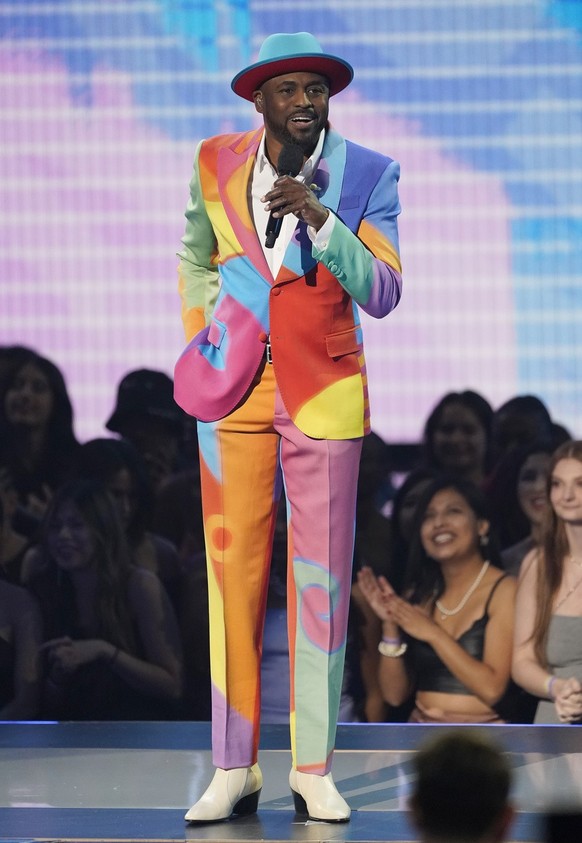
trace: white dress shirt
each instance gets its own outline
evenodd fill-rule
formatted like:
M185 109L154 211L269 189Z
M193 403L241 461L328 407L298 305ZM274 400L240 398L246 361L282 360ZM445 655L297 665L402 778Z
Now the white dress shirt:
M298 218L293 214L286 214L282 219L280 232L272 249L265 247L266 228L269 216L265 203L261 202L261 197L271 190L278 174L267 157L265 149L265 134L263 133L253 171L251 191L252 197L252 209L256 230L267 262L272 273L275 278L281 266L285 252L298 222ZM309 183L319 164L325 138L325 130L322 130L314 151L310 157L304 164L296 179L304 183ZM331 212L319 232L308 226L308 233L310 238L321 251L325 249L335 222L335 217Z

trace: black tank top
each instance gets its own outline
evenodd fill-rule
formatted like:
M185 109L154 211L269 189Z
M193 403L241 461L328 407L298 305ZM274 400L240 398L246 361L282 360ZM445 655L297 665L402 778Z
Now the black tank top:
M454 694L474 694L454 676L440 659L432 647L426 642L413 639L409 643L409 651L411 655L411 662L415 673L417 690L449 693ZM488 611L492 597L499 583L509 575L504 573L493 585L486 603L483 616L474 622L456 641L468 655L478 660L482 660L484 651L484 643L486 627L489 620Z

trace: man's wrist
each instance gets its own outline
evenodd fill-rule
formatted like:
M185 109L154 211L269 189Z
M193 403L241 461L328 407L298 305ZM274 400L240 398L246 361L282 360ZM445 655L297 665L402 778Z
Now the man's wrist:
M325 220L318 230L313 225L308 225L308 233L316 249L321 252L327 248L335 223L336 219L329 209L325 207L326 215Z

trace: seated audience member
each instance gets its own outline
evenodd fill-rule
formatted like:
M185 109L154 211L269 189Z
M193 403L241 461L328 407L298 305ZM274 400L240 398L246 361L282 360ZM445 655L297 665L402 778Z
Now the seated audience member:
M388 576L396 592L400 594L406 578L411 545L415 534L415 521L418 506L426 490L440 475L436 470L420 467L410 472L394 496L390 521L392 534L390 553L391 557L388 566Z
M0 579L0 720L34 719L38 714L40 683L40 669L39 650L42 640L42 633L40 613L32 596L23 588ZM0 552L3 544L2 517L2 506L0 500Z
M123 528L112 498L100 482L89 480L64 485L55 495L45 519L41 544L29 552L23 570L24 582L36 596L42 611L45 631L44 653L46 670L42 716L53 719L88 720L165 719L178 715L182 691L182 656L176 621L169 599L158 577L153 573L131 563Z
M30 354L35 354L34 350L27 346L19 345L0 345L0 394L3 394L3 385L6 377L10 378L12 370L18 367L20 360L24 361L28 358Z
M556 447L554 440L555 431L549 410L539 397L532 395L517 395L500 405L494 412L491 427L491 448L492 466L497 465L504 455L516 447L529 445L535 442L547 444L552 447Z
M18 585L20 582L22 561L39 528L39 521L37 515L31 520L32 528L30 537L27 533L26 526L22 524L22 515L20 519L14 515L23 511L19 509L18 496L13 484L12 478L8 469L0 467L0 509L2 513L0 520L0 531L2 535L2 542L0 542L0 579ZM25 532L18 532L18 527Z
M378 681L378 669L381 656L378 651L378 644L382 636L382 623L362 593L357 580L352 584L352 603L356 629L360 642L360 672L364 691L363 718L368 722L399 721L408 717L409 712L406 706L388 711ZM379 571L370 565L375 574L384 574L393 586L396 592L400 593L405 573L413 531L414 518L417 506L423 492L437 476L431 469L418 468L410 472L406 479L395 493L390 521L391 539L384 547L384 561ZM356 573L361 566L356 561Z
M68 477L79 446L73 430L73 411L64 378L59 368L51 361L33 351L22 350L13 358L12 365L3 377L0 390L0 482L4 489L9 489L16 495L17 507L13 516L13 528L25 540L35 533L52 494Z
M131 442L142 455L147 465L155 495L161 486L178 469L185 427L185 414L173 399L173 380L166 374L157 370L141 369L130 372L123 377L118 386L116 406L106 425L107 429L120 435Z
M128 440L100 438L88 441L80 447L76 464L76 475L81 479L95 479L103 483L116 502L131 553L131 559L134 564L152 571L160 578L174 605L178 605L181 591L183 570L176 548L170 541L149 529L154 516L154 497L150 478L143 457Z
M541 699L535 718L536 723L582 723L582 440L563 443L554 453L549 466L549 505L543 526L539 548L532 549L522 563L516 601L516 618L512 672L514 680L527 691Z
M501 557L503 568L513 575L518 576L520 564L527 553L538 544L543 516L548 505L547 488L548 469L552 451L551 446L540 442L525 446L517 446L507 453L498 464L487 486L487 492L490 502L492 516L496 525L502 550Z
M153 526L156 533L168 539L177 549L181 563L186 570L199 568L200 563L205 564L205 551L199 466L194 466L189 469L178 471L166 480L159 489L156 496Z
M421 747L413 757L414 775L410 800L411 822L419 833L421 843L496 843L508 839L514 816L514 809L510 801L513 772L508 760L500 748L481 733L457 730L439 734Z
M462 392L452 392L445 395L434 408L426 421L423 434L424 465L439 472L471 481L477 485L481 485L489 472L490 464L490 440L493 409L487 400L479 394L469 389Z
M356 506L356 520L354 554L354 566L368 565L378 572L387 573L383 568L388 556L387 552L390 540L390 520L381 510L386 503L386 493L389 492L390 470L389 450L385 441L377 434L373 432L363 439L359 470Z
M485 500L479 489L467 481L443 477L433 482L425 492L418 508L407 579L403 591L404 597L399 597L386 579L365 568L358 573L358 583L364 595L382 622L382 640L378 646L380 652L379 681L385 699L390 705L400 706L415 692L415 705L409 720L413 722L500 722L504 719L497 709L509 686L511 653L507 644L513 633L515 581L496 566L498 556L492 535Z
M184 648L185 718L196 720L211 720L208 602L208 585L202 514L199 468L194 468L178 472L163 483L157 494L155 515L153 525L156 533L171 541L177 549L181 569L180 590L175 603Z

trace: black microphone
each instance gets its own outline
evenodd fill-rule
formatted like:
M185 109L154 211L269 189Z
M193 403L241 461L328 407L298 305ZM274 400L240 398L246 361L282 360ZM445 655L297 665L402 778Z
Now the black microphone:
M288 143L283 145L278 158L277 171L279 176L288 175L294 177L299 173L303 165L303 152L301 147L295 144ZM281 229L283 217L274 217L271 211L267 222L265 248L273 248Z

